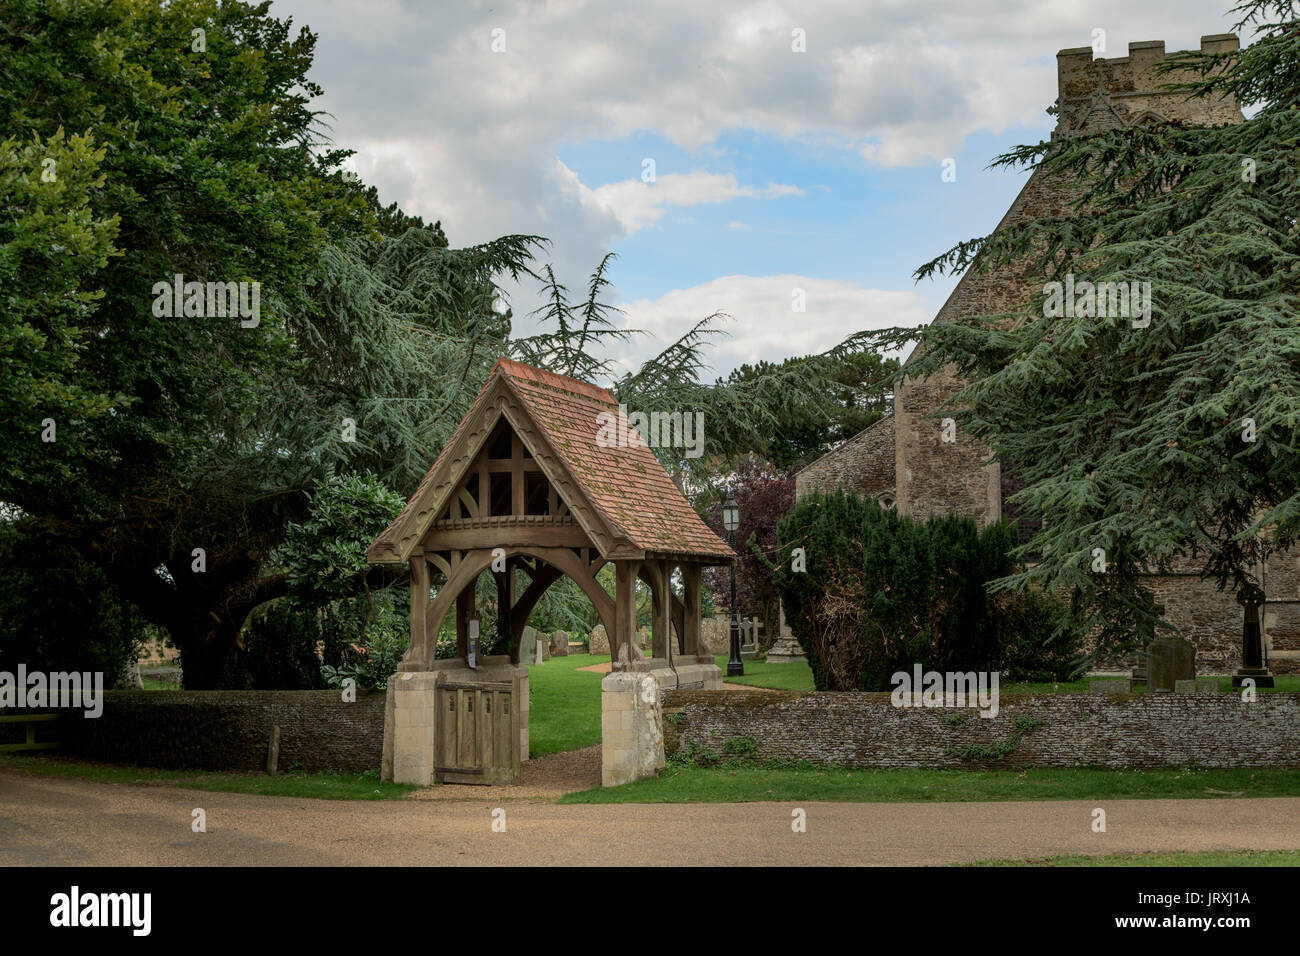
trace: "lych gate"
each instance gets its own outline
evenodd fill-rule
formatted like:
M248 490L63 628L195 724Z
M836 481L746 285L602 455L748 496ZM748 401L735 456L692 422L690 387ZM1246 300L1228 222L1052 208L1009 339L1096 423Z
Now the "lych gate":
M366 551L370 564L410 564L411 643L390 686L384 745L384 777L424 785L439 776L436 741L448 718L434 703L439 682L520 682L518 758L527 759L527 668L519 664L519 643L530 613L548 588L564 575L576 582L594 606L609 637L614 671L625 676L605 683L606 696L623 690L638 718L605 717L604 776L607 783L643 774L646 757L623 752L645 747L644 705L649 699L645 675L666 687L720 687L721 673L700 642L702 567L734 562L734 552L704 524L636 431L628 428L613 394L593 385L502 359L428 474L399 516ZM468 662L476 583L483 571L491 571L496 584L499 641L510 653ZM653 597L652 656L644 660L636 638L636 580L645 581ZM455 612L457 658L435 660L436 642L445 617ZM612 598L597 581L597 571L613 562L616 592ZM628 701L605 699L605 710L628 710ZM679 574L682 597L673 592L673 574ZM519 571L529 582L515 593ZM627 433L608 439L621 426Z

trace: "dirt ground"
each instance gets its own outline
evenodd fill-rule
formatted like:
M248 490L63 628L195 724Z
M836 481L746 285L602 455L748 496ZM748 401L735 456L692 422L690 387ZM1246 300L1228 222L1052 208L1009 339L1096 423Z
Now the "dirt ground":
M502 791L480 789L464 798L358 802L206 792L161 786L133 786L37 775L5 768L0 769L0 865L588 865L917 865L999 858L1032 859L1062 854L1251 849L1300 849L1300 798L1077 801L996 803L876 804L811 803L559 805L536 799L506 800ZM586 756L576 762L538 762L536 782L551 773L580 775ZM1092 809L1100 803L1107 811L1107 833L1091 831ZM191 824L195 807L206 811L207 832L194 833ZM805 811L806 833L792 830L795 810Z
M509 799L532 798L554 799L567 793L599 786L601 782L601 746L596 745L587 748L533 758L521 764L522 781L519 785L487 788L464 786L436 786L414 791L412 798L422 800L453 800L482 799L481 794L490 790L494 799Z

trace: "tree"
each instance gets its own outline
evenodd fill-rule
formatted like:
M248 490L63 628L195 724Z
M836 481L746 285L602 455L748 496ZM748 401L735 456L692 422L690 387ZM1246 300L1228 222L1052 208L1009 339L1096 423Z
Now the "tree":
M898 369L898 359L884 358L877 352L865 351L840 354L829 363L827 374L833 384L830 396L832 409L820 405L794 406L754 444L753 452L771 461L779 470L797 469L808 464L876 422L889 411L890 384ZM736 385L774 375L791 364L807 361L808 357L798 357L775 363L761 361L753 365L742 365L727 377L728 384Z
M777 633L779 617L778 594L772 577L771 560L778 548L777 531L778 522L795 504L795 483L793 473L781 473L771 466L749 457L741 463L719 494L713 496L705 512L705 518L713 529L725 540L729 537L721 521L722 503L727 493L734 495L742 518L733 538L739 558L736 570L736 604L741 616L761 616L766 634L772 637ZM708 585L718 597L718 604L730 608L730 569L712 568L705 572Z
M1154 612L1139 576L1193 560L1205 577L1245 598L1259 585L1255 567L1269 550L1291 546L1300 527L1300 301L1300 228L1295 217L1300 198L1300 23L1291 0L1250 0L1240 6L1241 24L1259 29L1255 44L1237 54L1184 53L1172 56L1163 68L1190 70L1193 76L1170 87L1191 96L1228 95L1260 109L1243 124L1205 127L1155 122L1017 148L997 160L998 165L1030 165L1079 183L1079 198L1068 216L1034 218L958 246L917 270L918 278L947 271L991 271L1017 262L1044 287L1021 310L926 328L908 375L925 375L951 362L970 383L952 401L961 422L1000 458L1014 461L1024 486L1012 499L1044 523L1019 554L1041 553L1040 562L1002 582L1012 588L1035 582L1074 593L1079 609L1100 631L1094 656L1128 653ZM1135 327L1131 319L1056 315L1045 283L1071 274L1095 282L1150 281L1155 305L1149 327Z
M464 250L449 249L441 229L404 216L337 172L347 153L324 142L309 102L322 91L307 78L316 37L268 15L266 4L184 0L162 6L129 0L90 5L15 0L0 11L0 116L19 144L51 144L56 162L83 137L88 147L59 169L63 201L83 230L66 264L49 274L79 297L47 318L44 288L20 281L3 326L6 342L34 343L56 355L36 373L49 379L51 398L0 422L0 447L6 452L0 499L23 508L22 530L73 546L107 575L121 595L176 639L188 687L220 685L243 623L254 607L289 592L296 574L278 555L292 523L312 520L312 493L329 474L372 474L403 495L413 487L509 335L509 316L494 311L494 274L521 269L538 238L512 237ZM200 281L259 283L261 313L255 318L156 314L156 282ZM17 251L31 261L53 199L15 205ZM56 446L40 446L40 422L52 412L59 418ZM32 155L5 166L32 171Z
M855 382L863 369L880 363L874 356L863 357L870 346L857 336L823 353L795 359L752 373L706 383L708 341L726 332L719 324L728 317L721 312L698 319L686 333L632 370L616 376L607 347L643 333L616 323L621 311L603 300L611 284L606 274L616 255L607 253L589 278L585 298L575 303L547 266L540 271L542 305L535 313L544 331L511 341L516 358L563 374L599 383L612 381L612 391L629 410L698 413L702 418L707 438L702 456L690 457L681 448L655 447L654 452L686 491L699 493L698 508L708 507L719 468L732 468L790 423L843 422L844 379Z

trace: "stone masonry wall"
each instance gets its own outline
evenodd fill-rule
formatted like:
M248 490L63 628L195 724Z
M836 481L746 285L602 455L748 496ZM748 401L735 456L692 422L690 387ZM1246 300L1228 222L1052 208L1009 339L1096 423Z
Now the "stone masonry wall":
M818 764L876 768L919 767L982 769L993 767L1070 767L1147 768L1191 766L1300 768L1300 693L1261 694L1249 704L1235 694L1080 694L1002 695L998 717L984 718L971 708L895 708L886 693L710 692L668 692L663 700L665 751L669 756L688 744L722 753L726 740L747 735L758 743L758 759L805 759ZM1000 759L962 757L959 752L973 745L1010 750Z
M895 478L894 455L895 436L893 415L887 415L803 469L796 475L796 500L811 492L827 492L839 487L865 497L894 497Z
M64 754L98 760L171 769L242 770L265 769L272 725L280 725L279 769L298 764L306 771L380 769L383 743L385 692L358 690L356 702L344 703L341 690L321 691L106 691L102 716L90 720L78 711L66 711L50 738L62 741Z

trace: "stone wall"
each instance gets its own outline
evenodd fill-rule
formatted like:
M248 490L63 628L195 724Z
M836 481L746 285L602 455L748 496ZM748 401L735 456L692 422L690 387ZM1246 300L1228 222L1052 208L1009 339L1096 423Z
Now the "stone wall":
M1300 768L1300 693L1261 694L1249 704L1235 694L1002 695L997 717L983 718L971 708L905 708L892 706L889 693L721 692L680 691L667 693L663 700L665 749L669 756L688 744L721 752L726 740L747 735L757 742L759 759L805 759L818 764L863 767L921 767L983 769L991 767L1071 767L1146 768L1190 766ZM962 757L959 752L971 746L1012 748L999 760ZM1017 717L1038 721L1030 728L1016 726Z
M839 487L862 496L886 499L888 504L894 501L895 476L894 455L895 437L893 415L887 415L803 469L796 476L796 500L812 492L827 492Z
M87 720L79 710L67 711L51 738L62 741L64 754L104 761L172 769L239 770L265 770L271 727L280 726L279 769L284 770L296 764L309 771L329 770L357 771L381 768L385 699L384 691L358 691L355 703L344 703L341 690L319 691L106 691L102 716Z

